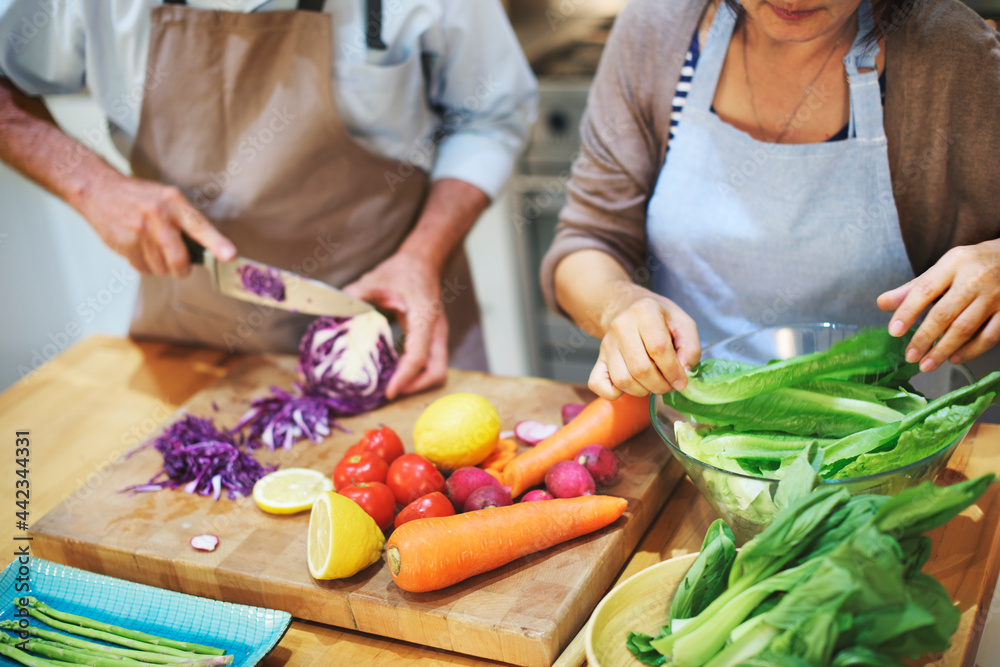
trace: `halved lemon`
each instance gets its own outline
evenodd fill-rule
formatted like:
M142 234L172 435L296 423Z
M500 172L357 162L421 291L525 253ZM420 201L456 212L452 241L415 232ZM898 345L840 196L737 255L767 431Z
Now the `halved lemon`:
M312 507L308 535L308 563L310 574L317 579L332 579L350 577L380 560L385 538L375 521L353 500L334 492L322 492L316 499Z
M255 483L252 494L254 501L264 511L277 514L289 514L310 509L315 499L321 492L333 490L333 480L319 471L303 468L288 468L278 470L265 475Z

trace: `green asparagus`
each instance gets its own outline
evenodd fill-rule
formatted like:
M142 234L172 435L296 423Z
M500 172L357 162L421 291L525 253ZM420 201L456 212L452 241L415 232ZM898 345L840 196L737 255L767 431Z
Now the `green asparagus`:
M189 657L174 656L151 651L145 651L90 642L80 638L55 632L34 626L30 626L23 628L15 621L0 621L0 628L27 634L49 642L70 646L79 650L97 652L117 655L123 658L148 663L167 665L167 667L179 667L179 665L190 664L194 660L207 667L229 665L234 657L230 655L220 656L207 656L193 654Z
M97 621L84 617L59 611L33 597L21 598L28 601L28 606L58 621L111 634L157 646L161 648L165 647L187 652L212 655L223 655L225 651L220 649L195 643L168 639L142 632ZM19 599L18 607L22 606ZM82 631L77 634L87 634Z
M34 656L6 643L0 642L0 655L8 658L28 667L62 667L64 663L50 661L40 657Z

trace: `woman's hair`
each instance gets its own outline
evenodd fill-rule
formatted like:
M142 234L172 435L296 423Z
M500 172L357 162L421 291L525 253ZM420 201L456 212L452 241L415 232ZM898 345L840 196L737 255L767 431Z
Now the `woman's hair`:
M870 0L872 5L873 27L871 31L862 37L862 43L872 44L879 39L886 38L889 34L901 26L922 0ZM743 12L742 6L738 0L724 0L738 16Z

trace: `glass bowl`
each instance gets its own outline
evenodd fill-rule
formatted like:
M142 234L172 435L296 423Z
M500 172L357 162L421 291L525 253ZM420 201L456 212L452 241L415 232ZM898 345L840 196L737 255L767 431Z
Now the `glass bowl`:
M776 510L773 500L778 481L722 470L691 457L679 449L674 433L674 421L688 419L664 403L660 395L652 395L650 403L651 418L655 429L690 478L720 517L728 523L741 544L766 528ZM705 347L701 358L716 358L762 364L772 359L785 359L793 356L825 350L835 343L851 336L862 327L856 325L821 323L766 328L744 335L733 337ZM965 434L942 445L939 450L923 459L893 470L862 477L826 481L822 483L839 485L853 495L868 493L892 495L928 479L933 480L945 467L955 449ZM920 373L911 380L912 385L930 400L974 381L972 374L964 366L947 364L930 373Z

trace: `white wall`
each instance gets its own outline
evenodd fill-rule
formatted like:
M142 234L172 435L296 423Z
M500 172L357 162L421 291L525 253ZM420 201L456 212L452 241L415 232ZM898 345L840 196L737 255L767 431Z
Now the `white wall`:
M74 210L0 163L0 282L4 287L0 302L6 316L0 319L0 389L5 388L84 336L94 333L123 334L126 330L138 283L138 276L125 261L106 248L97 235ZM50 101L50 108L60 124L75 137L88 136L87 142L120 168L128 168L107 139L103 117L86 95L60 97Z
M139 277L126 261L108 249L93 230L73 209L0 163L0 282L4 287L1 303L6 317L0 319L0 391L81 338L94 333L126 335ZM506 375L526 375L528 366L514 252L514 240L507 199L502 197L481 219L468 240L467 247L483 315L488 354L493 372ZM85 94L48 99L53 114L63 128L102 154L118 168L126 172L129 166L109 142L101 113Z

